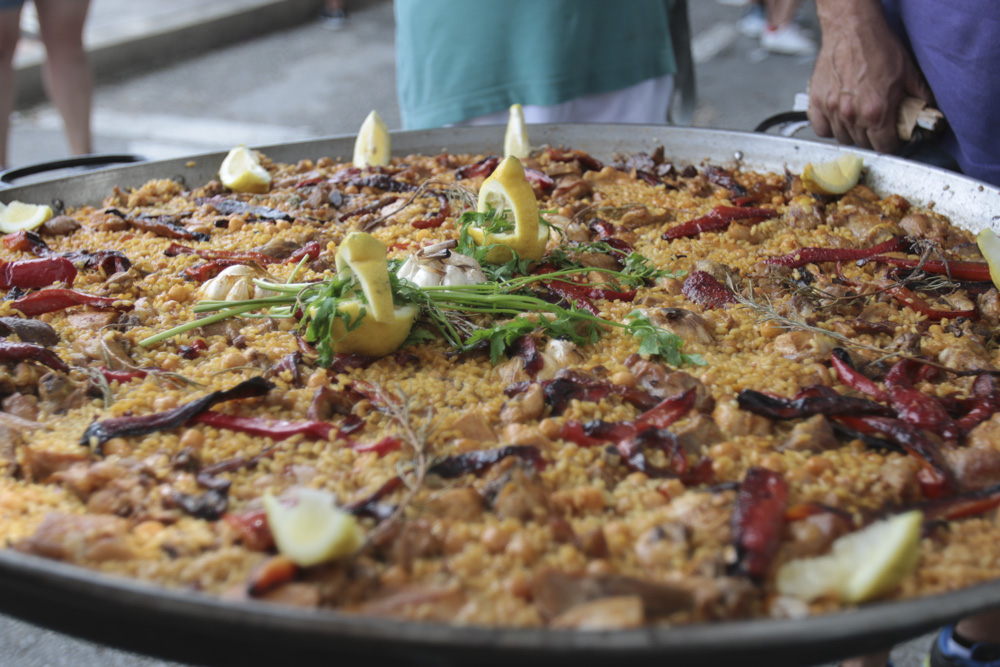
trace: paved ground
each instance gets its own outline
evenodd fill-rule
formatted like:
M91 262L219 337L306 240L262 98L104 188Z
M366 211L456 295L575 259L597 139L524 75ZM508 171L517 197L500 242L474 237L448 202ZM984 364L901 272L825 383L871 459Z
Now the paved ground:
M101 153L128 152L158 158L233 147L237 143L256 145L354 132L370 109L377 109L391 129L401 125L395 97L392 6L390 0L349 0L350 18L343 30L330 32L311 20L319 0L94 0L87 35L99 81L94 104L95 149ZM692 0L690 8L699 95L694 125L751 131L763 118L792 107L795 93L804 91L812 68L812 59L769 55L735 29L742 9L706 0ZM73 666L78 667L117 666L168 667L165 663L70 639L0 616L0 664L9 667ZM23 40L18 56L22 105L12 122L10 163L15 166L66 157L59 116L42 99L37 75L42 48L30 35ZM894 656L897 667L917 667L929 641L927 636L903 647ZM816 26L811 3L807 3L804 22ZM34 28L29 15L24 24L29 34Z

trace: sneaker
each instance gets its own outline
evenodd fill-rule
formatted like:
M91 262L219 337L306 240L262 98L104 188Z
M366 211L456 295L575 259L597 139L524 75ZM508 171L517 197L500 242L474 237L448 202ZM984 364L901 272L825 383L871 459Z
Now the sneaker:
M762 5L754 4L747 9L743 16L738 22L737 26L739 31L745 36L753 38L760 38L767 24L765 11Z
M1000 644L978 643L969 645L960 638L955 636L953 625L943 629L932 646L930 654L925 664L929 667L1000 667Z
M761 47L769 52L788 55L815 55L818 49L816 43L803 28L793 21L778 28L766 26L761 35Z
M343 9L330 11L322 9L319 14L319 18L321 25L325 28L332 30L339 30L344 27L347 18L346 13Z

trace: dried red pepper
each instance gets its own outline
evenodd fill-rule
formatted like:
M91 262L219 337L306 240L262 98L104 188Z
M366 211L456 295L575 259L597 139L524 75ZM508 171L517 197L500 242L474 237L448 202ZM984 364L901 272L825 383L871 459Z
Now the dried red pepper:
M764 264L782 266L790 268L800 268L811 263L863 260L888 252L896 252L908 250L911 245L910 239L900 236L894 236L889 240L866 249L848 248L831 248L809 247L801 249L785 255L765 259Z
M838 415L837 419L854 429L865 434L880 434L901 447L921 462L923 466L917 477L925 497L933 499L953 495L958 487L955 477L937 446L924 436L917 427L903 420L876 416L852 417Z
M488 156L471 165L464 166L456 170L454 175L456 180L461 180L478 177L488 177L496 168L500 164L501 158L497 156Z
M189 419L193 423L201 423L218 428L242 432L257 436L268 437L276 441L284 440L295 435L304 435L311 439L329 440L330 433L333 428L332 424L320 421L292 421L240 416L206 410Z
M55 370L63 372L69 372L69 366L64 362L53 352L37 344L21 342L0 341L0 362L18 362L30 360L35 361Z
M164 252L164 255L171 257L187 254L192 254L206 260L229 260L250 261L264 265L276 262L275 258L260 252L252 251L210 250L205 249L201 250L195 249L172 242Z
M668 427L694 407L697 397L696 388L691 388L677 395L665 398L656 405L639 416L636 420L637 424L647 425L661 429Z
M395 507L378 504L382 499L403 486L403 481L401 477L397 476L391 478L384 483L371 495L344 506L344 510L358 516L369 516L380 522L393 514Z
M11 302L12 308L28 317L32 317L42 314L62 310L73 306L80 305L103 309L117 308L126 309L131 306L122 305L118 299L107 297L101 297L71 289L59 288L51 288L32 293Z
M604 166L602 162L580 149L564 150L554 148L550 148L546 150L551 160L557 162L567 162L578 161L581 167L585 171L600 171Z
M321 253L321 247L319 243L315 241L310 241L289 255L283 262L285 264L296 264L304 258L308 258L309 261L314 261L318 259Z
M887 288L886 292L910 308L924 315L933 320L965 318L975 320L979 319L978 313L975 309L967 310L942 310L933 308L908 288L900 285Z
M439 202L439 210L432 215L412 222L412 226L417 229L439 228L444 222L450 213L450 205L447 197L442 193L434 193Z
M113 370L102 366L98 370L108 382L118 381L120 385L130 382L135 379L140 379L144 378L148 375L148 371L139 369L127 371Z
M1000 506L1000 483L978 490L959 494L946 498L928 501L917 506L923 513L925 521L945 520L950 521L966 518L983 514Z
M116 437L138 436L179 427L218 403L231 400L258 397L266 394L275 386L270 382L259 377L254 377L226 390L216 391L172 409L148 415L117 417L91 423L80 438L80 445L92 446L98 449L105 442Z
M959 435L959 429L943 404L934 397L924 394L913 387L913 379L920 365L913 360L903 359L896 363L887 374L884 381L887 396L898 417L904 421L942 436L947 439L956 439Z
M682 292L690 301L711 309L738 302L733 292L707 272L701 271L693 271L685 280L682 286Z
M375 452L380 458L390 452L399 450L402 445L402 441L398 438L391 436L387 436L374 443L355 443L349 446L358 453L364 453Z
M671 227L660 237L664 240L671 240L679 238L693 236L708 231L718 231L726 228L735 220L745 220L755 223L778 216L778 212L774 209L724 206L718 206L705 215Z
M780 545L785 523L788 493L787 483L779 473L760 467L749 468L738 490L731 522L737 556L737 560L733 567L734 571L747 576L756 581L761 581L765 578Z
M778 397L747 389L740 392L736 398L740 408L758 415L781 420L809 417L818 414L829 416L849 415L870 415L890 417L895 416L893 409L867 399L840 395L831 389L824 387L825 391L818 395L800 394L793 398Z
M921 263L921 260L883 256L879 254L865 259L861 264L871 262L906 268L918 268L928 274L946 275L953 279L977 282L990 282L991 278L988 264L984 262L960 261L956 260L940 261L925 261Z
M71 286L76 277L78 271L71 261L62 257L44 257L46 258L22 260L7 262L0 261L0 289L8 289L14 287L25 289L44 287L61 282Z
M848 352L842 348L835 348L831 355L831 364L836 371L841 382L845 385L862 392L875 400L888 403L890 399L883 390L873 381L862 374L854 368Z
M977 377L973 384L971 400L971 406L963 416L957 420L957 425L962 434L967 434L974 428L1000 410L1000 384L994 375L984 374Z

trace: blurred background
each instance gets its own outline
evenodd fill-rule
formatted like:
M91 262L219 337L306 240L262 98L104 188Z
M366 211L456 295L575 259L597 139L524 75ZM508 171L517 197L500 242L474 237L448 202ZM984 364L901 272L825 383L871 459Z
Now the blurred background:
M93 112L94 150L98 153L132 153L155 159L230 148L237 144L260 145L327 136L354 134L369 111L376 108L391 130L401 127L395 84L393 5L391 0L346 0L346 18L320 19L321 0L92 0L83 39L95 77ZM693 126L751 131L765 118L792 109L796 93L805 92L814 61L810 54L786 55L764 48L741 0L693 0L688 3L697 92ZM59 114L46 99L40 77L45 55L33 6L29 3L22 12L22 34L14 58L18 96L10 128L9 168L60 159L70 154ZM0 663L6 667L91 666L167 667L165 663L80 641L0 616ZM895 650L896 667L920 666L930 641L929 635ZM797 25L818 40L815 6L808 0L798 9ZM816 139L807 128L796 136Z

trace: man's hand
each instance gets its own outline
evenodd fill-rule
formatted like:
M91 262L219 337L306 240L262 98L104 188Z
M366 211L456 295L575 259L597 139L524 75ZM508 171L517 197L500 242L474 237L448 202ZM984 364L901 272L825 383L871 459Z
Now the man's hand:
M810 84L810 105L808 114L813 128L817 135L825 137L833 136L841 143L890 152L900 145L896 127L897 111L902 100L909 95L932 103L932 94L915 64L887 23L878 0L816 0L822 33L822 43Z

